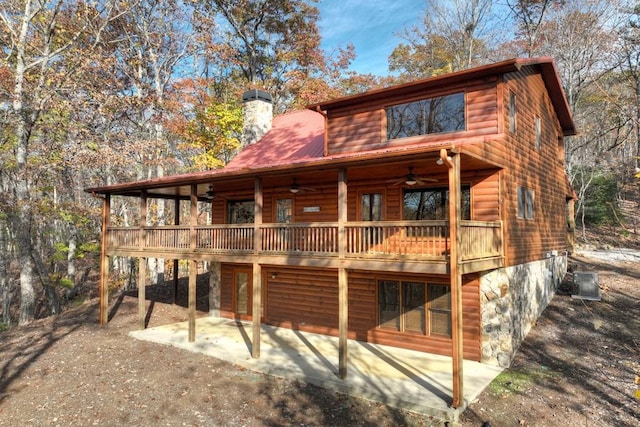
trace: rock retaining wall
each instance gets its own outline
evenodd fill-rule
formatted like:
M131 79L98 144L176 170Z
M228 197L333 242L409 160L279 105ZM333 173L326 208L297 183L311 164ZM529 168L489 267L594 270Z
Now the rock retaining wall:
M563 254L542 260L494 270L480 276L480 291L482 322L481 340L482 352L482 362L503 367L509 366L517 349L554 295L567 270L567 255Z

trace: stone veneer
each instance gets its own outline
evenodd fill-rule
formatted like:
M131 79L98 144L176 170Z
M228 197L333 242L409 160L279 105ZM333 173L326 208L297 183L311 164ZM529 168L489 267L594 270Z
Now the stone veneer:
M272 98L268 93L260 90L251 90L243 93L243 106L242 110L243 120L243 132L240 145L245 146L257 142L272 128L273 112Z
M567 271L567 256L563 254L545 259L515 266L502 268L480 275L480 295L482 327L481 334L482 362L503 367L509 366L519 346L553 297L558 286Z

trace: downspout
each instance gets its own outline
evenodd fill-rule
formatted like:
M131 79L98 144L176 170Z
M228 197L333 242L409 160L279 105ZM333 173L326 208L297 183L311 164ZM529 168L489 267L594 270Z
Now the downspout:
M450 266L449 270L450 278L451 304L452 336L452 362L453 380L452 407L458 408L464 404L463 389L463 333L462 310L462 276L460 270L461 255L460 250L461 192L460 187L460 154L454 154L450 157L446 149L440 149L440 159L448 167L449 189L449 228L450 250L449 260Z

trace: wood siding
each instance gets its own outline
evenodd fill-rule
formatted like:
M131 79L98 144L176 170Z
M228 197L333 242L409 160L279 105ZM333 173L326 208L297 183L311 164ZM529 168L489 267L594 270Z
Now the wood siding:
M506 265L514 265L544 258L549 251L565 249L565 183L562 132L541 76L532 68L526 68L497 80L477 82L466 88L453 88L439 95L465 90L467 102L467 131L451 134L416 137L395 141L385 141L385 106L414 99L391 99L384 105L364 105L355 109L329 112L329 153L371 150L397 144L416 144L449 140L454 146L457 138L488 137L459 145L462 153L504 168L473 170L463 169L460 182L471 187L471 219L478 221L502 221L504 225ZM338 274L337 269L264 265L263 269L264 291L264 321L269 324L318 333L338 335ZM451 355L451 338L393 331L377 327L377 281L381 278L393 278L448 285L448 276L385 272L348 270L349 309L348 338L446 355ZM353 222L361 221L360 202L363 193L381 193L383 197L383 221L403 221L403 192L406 187L401 182L406 170L404 165L379 167L358 175L368 177L348 184L347 220ZM292 198L292 223L337 222L337 185L323 182L311 191L302 191L296 194L264 188L264 217L266 222L275 221L275 201L279 198ZM462 296L464 358L474 360L481 360L481 322L479 280L477 274L463 276ZM448 185L444 169L435 168L432 160L411 163L417 173L439 180L421 187L442 187ZM534 191L534 219L518 218L517 189L521 185ZM223 265L222 313L232 315L233 265ZM516 93L517 129L515 133L509 131L509 95ZM226 217L225 200L215 200L213 204L214 223ZM535 117L541 118L541 147L536 148ZM239 193L232 201L244 199ZM424 94L416 94L415 99L424 98Z
M358 110L331 111L329 116L328 139L328 154L359 152L397 146L410 145L427 142L448 141L457 138L467 138L498 133L498 103L496 91L496 80L492 79L488 81L473 81L465 86L457 86L436 92L418 93L411 97L404 97L400 99L390 98L383 104L361 106ZM385 107L400 103L404 103L437 96L441 96L460 92L464 92L466 96L466 131L440 134L434 134L395 140L386 140L386 116Z
M337 270L265 266L263 270L264 289L264 323L304 331L338 336L338 283ZM451 339L444 337L431 336L388 331L377 327L377 278L396 278L400 280L414 280L434 284L447 284L447 277L419 275L404 275L358 271L349 271L348 276L349 311L348 338L353 339L445 355L451 355ZM480 308L478 278L465 276L463 280L463 288L464 358L472 360L480 360ZM232 265L222 265L222 312L224 316L231 317Z
M406 170L402 169L395 172L387 170L379 171L371 170L372 178L365 183L357 183L348 185L348 221L361 221L360 211L361 197L362 193L382 193L384 209L383 221L400 221L405 219L402 214L404 189L446 187L448 184L444 175L428 175L438 179L438 182L412 187L404 185L393 185L389 183L390 178L406 174ZM337 221L337 187L324 186L294 194L287 192L275 192L269 189L265 189L263 209L264 222L275 222L275 200L291 198L293 207L292 223L331 222ZM462 184L471 186L472 214L471 219L478 221L500 221L500 191L499 170L467 171L461 174ZM230 198L215 198L212 202L212 223L217 224L226 223L227 203L231 200L249 200L253 198L253 193L242 193ZM415 162L426 169L434 167ZM310 207L317 208L309 212Z
M509 166L501 171L502 181L500 192L505 238L505 265L511 266L545 258L550 251L566 251L566 186L564 166L564 145L561 128L553 109L542 78L529 66L519 72L505 75L502 87L498 92L503 96L501 102L505 107L501 117L505 127L503 138L464 147L464 151L489 161ZM521 185L534 191L534 219L518 218L518 202L517 189ZM515 134L509 131L509 93L516 93L517 125ZM536 148L535 118L540 117L541 129L541 149ZM476 197L483 191L476 190Z

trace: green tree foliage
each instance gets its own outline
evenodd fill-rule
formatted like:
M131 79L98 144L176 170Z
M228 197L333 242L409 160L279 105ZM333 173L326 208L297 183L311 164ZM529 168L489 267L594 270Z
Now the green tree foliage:
M183 132L181 148L185 150L195 150L191 158L193 163L192 170L204 170L221 168L230 160L237 151L240 145L240 138L242 130L242 111L239 103L212 103L198 110L193 118L187 122L185 127L177 131Z
M604 225L618 225L618 221L621 216L617 198L619 192L617 177L609 173L602 173L602 171L591 171L586 169L580 171L578 175L595 173L588 187L583 191L579 188L577 189L584 197L581 208L577 213L583 220L585 225L601 226ZM578 177L581 182L585 182L582 177Z

